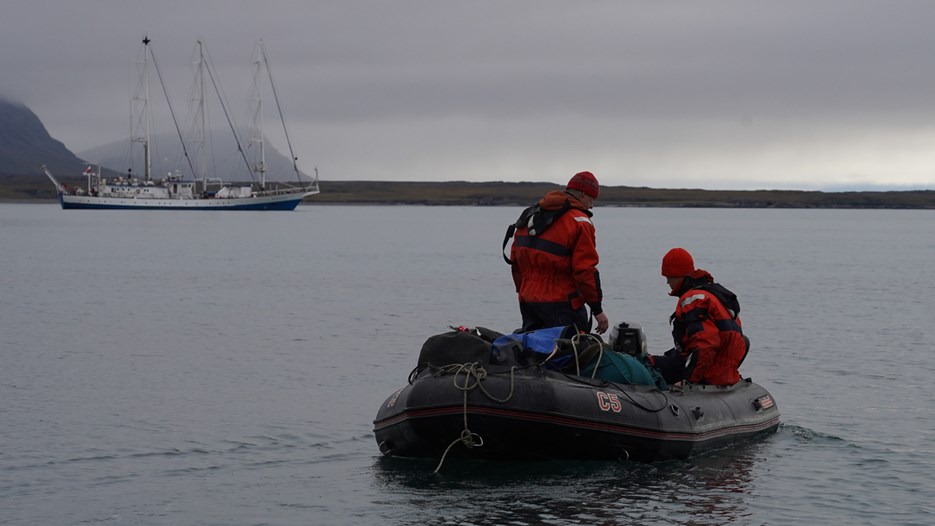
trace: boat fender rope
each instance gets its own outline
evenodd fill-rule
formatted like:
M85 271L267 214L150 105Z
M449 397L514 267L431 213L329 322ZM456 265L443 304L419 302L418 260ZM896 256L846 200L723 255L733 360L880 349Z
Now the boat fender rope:
M509 391L504 398L499 398L490 393L483 384L483 379L487 377L488 373L481 363L475 362L458 365L454 363L451 367L455 369L453 381L455 388L463 391L465 395L465 416L466 412L467 392L475 388L479 388L489 399L499 403L506 403L511 399L515 388L515 374L516 366L510 367L510 386ZM464 380L462 384L458 384L458 376L464 374ZM470 383L473 377L474 383Z
M484 445L483 437L470 431L467 420L468 412L468 395L471 390L478 388L490 399L499 403L505 403L511 399L515 389L515 366L510 368L510 388L505 398L498 398L494 396L484 387L482 380L487 377L487 372L483 365L477 362L461 364L453 364L445 368L449 371L453 371L454 375L453 381L455 388L463 392L463 417L464 427L460 436L449 444L442 456L438 465L433 473L439 472L449 452L454 445L461 442L469 449L475 447L480 447ZM459 385L458 376L464 374L464 382ZM470 382L473 377L474 383Z
M452 442L446 449L442 456L438 465L433 472L435 474L439 473L447 455L453 446L459 442L462 442L468 448L483 446L483 440L481 436L475 433L470 432L467 428L462 432L460 437ZM477 438L477 442L475 442L475 437Z

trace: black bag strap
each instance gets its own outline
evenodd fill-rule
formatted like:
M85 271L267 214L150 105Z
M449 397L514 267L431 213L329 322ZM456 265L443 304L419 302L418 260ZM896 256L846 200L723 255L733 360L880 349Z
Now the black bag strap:
M502 245L501 253L506 263L512 266L513 262L508 256L505 251L506 247L510 240L514 235L517 228L524 227L528 225L530 218L541 210L540 206L536 203L523 210L516 222L508 226Z
M510 224L507 229L503 242L502 247L501 254L505 261L508 265L512 265L513 263L507 255L505 251L507 245L509 241L513 236L515 234L516 226L515 224Z

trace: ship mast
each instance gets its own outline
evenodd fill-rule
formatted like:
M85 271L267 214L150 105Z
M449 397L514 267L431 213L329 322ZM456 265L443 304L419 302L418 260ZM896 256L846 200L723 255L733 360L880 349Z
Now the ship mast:
M253 135L250 139L252 143L257 143L259 148L259 160L253 164L252 168L255 173L259 174L260 184L260 188L265 188L267 168L265 158L265 138L263 126L263 113L261 77L263 71L262 48L262 39L257 44L257 48L256 57L253 63L255 68L254 75L255 109L253 117Z
M271 68L262 38L258 42L259 50L264 64L276 106L279 115L287 145L290 153L290 159L293 165L293 169L299 181L301 181L301 175L297 166L297 160L288 131L275 83L274 84Z
M141 68L140 84L138 90L143 96L135 96L132 101L142 105L139 114L139 120L136 124L136 129L131 131L131 142L141 142L144 148L145 176L145 182L150 182L152 178L151 139L153 125L151 114L151 104L149 78L149 64L151 63L160 83L172 121L179 139L183 153L190 169L194 172L191 159L181 133L173 106L150 43L148 36L144 36L143 43L143 57L137 61Z
M203 41L199 38L197 42L198 50L198 59L196 71L196 84L197 96L196 121L195 125L197 134L197 140L200 144L199 161L199 170L202 180L202 186L206 191L207 185L207 160L206 125L206 111L205 107L206 93L206 88L204 80L205 60Z
M150 100L150 90L148 74L149 58L151 52L149 47L150 39L145 35L142 41L143 47L142 58L137 60L141 70L140 82L137 95L131 100L140 106L139 120L137 124L137 133L131 132L131 141L141 143L144 151L144 177L146 182L151 179L151 170L152 166L150 146L151 117Z

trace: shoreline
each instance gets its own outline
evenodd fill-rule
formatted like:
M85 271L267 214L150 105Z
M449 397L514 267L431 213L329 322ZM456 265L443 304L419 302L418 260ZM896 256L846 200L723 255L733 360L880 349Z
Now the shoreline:
M617 186L603 187L596 207L726 208L916 209L935 209L935 190L825 192L794 190L732 190L668 189ZM434 206L528 206L550 191L564 189L562 185L539 182L487 182L337 181L319 181L320 193L303 200L301 205L411 205ZM0 203L57 203L55 188L46 180L30 176L0 176ZM79 186L85 181L80 178L64 178L65 183Z

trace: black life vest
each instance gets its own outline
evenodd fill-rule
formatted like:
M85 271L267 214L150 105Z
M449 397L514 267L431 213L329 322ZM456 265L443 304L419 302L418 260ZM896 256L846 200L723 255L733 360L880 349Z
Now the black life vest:
M686 276L680 296L686 291L694 289L702 290L710 293L715 296L718 300L728 311L732 319L736 319L740 311L740 305L736 294L717 282L709 282L703 279L694 279ZM670 318L670 324L675 319L674 311Z
M691 287L709 292L715 296L725 308L727 308L731 318L736 319L740 311L740 305L736 295L730 290L718 283L714 282Z

